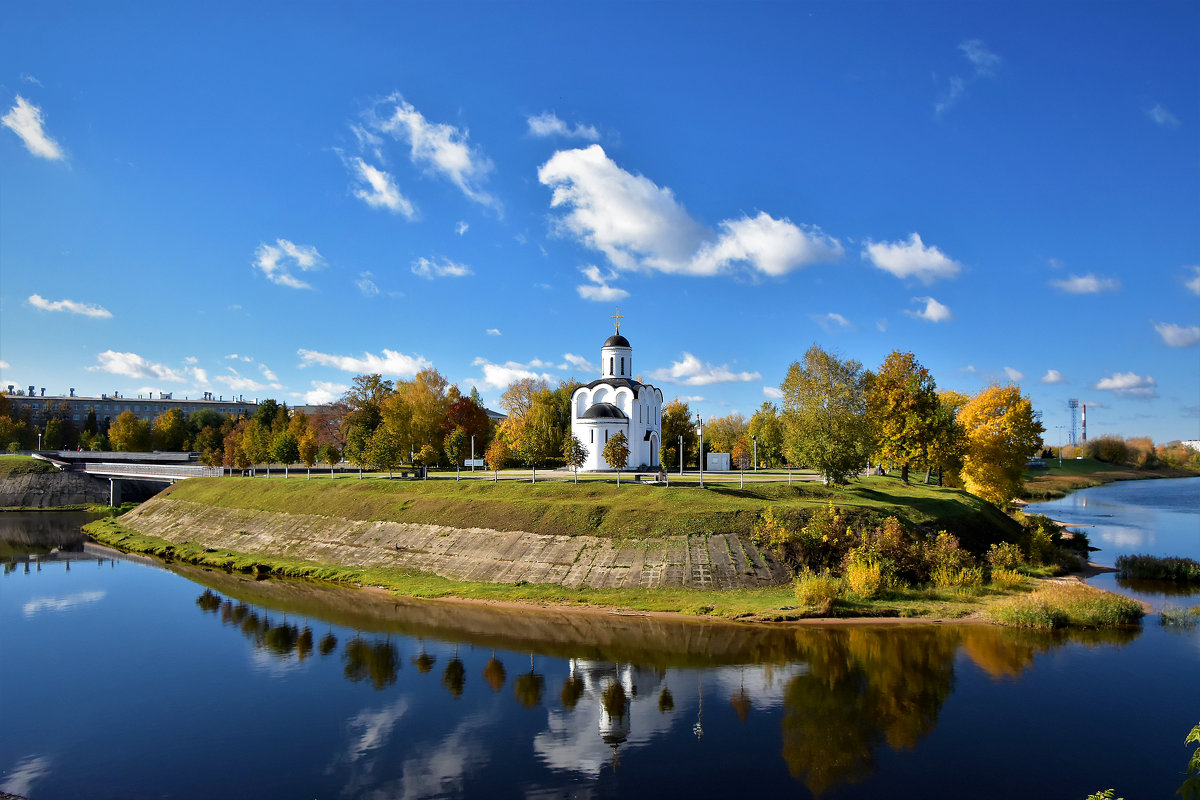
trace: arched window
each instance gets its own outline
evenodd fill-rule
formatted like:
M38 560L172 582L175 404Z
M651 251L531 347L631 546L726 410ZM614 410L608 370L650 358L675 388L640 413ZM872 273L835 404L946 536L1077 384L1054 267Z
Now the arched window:
M621 370L620 374L623 376L625 373L625 361L624 357L621 357Z
M613 374L614 369L614 365L615 359L611 357L610 358L610 375Z

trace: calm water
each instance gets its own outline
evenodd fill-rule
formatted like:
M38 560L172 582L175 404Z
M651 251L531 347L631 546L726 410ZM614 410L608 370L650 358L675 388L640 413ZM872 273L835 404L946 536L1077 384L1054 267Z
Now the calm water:
M40 800L63 798L723 797L748 793L794 797L1082 797L1107 786L1130 798L1172 797L1189 755L1182 738L1200 718L1200 633L1163 630L1153 618L1137 631L1067 636L1034 635L977 626L789 628L687 623L606 614L498 613L462 605L398 603L387 597L117 559L71 535L80 520L43 514L0 516L0 560L0 674L5 722L0 728L0 789ZM1122 508L1145 509L1135 497Z
M1119 482L1077 492L1059 500L1029 505L1028 512L1047 515L1086 533L1093 547L1100 549L1091 555L1093 562L1112 567L1119 555L1140 554L1183 557L1200 560L1200 478L1179 479ZM1111 573L1090 580L1093 584L1112 591L1119 591L1146 601L1157 607L1188 604L1188 597L1171 585L1119 580Z

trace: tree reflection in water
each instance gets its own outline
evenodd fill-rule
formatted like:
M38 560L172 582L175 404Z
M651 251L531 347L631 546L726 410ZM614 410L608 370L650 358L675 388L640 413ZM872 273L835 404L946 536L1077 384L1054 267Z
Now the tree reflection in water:
M442 686L447 689L456 701L461 698L465 685L466 671L465 666L458 656L458 648L456 644L454 657L447 665L443 673Z
M505 683L506 677L506 672L502 662L495 657L495 651L493 650L492 655L486 664L483 671L483 678L493 692L499 692Z
M515 681L514 690L515 695L521 705L527 708L534 708L541 704L545 681L544 675L535 673L534 654L530 653L530 672L521 674Z
M372 642L368 642L357 636L346 644L343 656L345 666L344 673L346 678L354 683L368 678L374 688L379 691L395 683L400 665L399 657L396 648L389 640Z

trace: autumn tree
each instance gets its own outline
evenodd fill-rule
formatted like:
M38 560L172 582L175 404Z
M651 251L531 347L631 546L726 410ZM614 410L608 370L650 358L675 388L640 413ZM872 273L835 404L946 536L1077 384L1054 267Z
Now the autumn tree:
M331 480L334 476L334 469L336 465L341 459L341 454L335 444L327 443L320 446L318 453L318 460L330 464Z
M299 458L306 466L310 476L312 467L317 463L319 449L315 434L310 430L306 430L302 435L298 442L298 452Z
M445 438L443 447L447 457L454 465L457 474L462 464L463 458L469 445L469 436L463 427L455 427Z
M503 438L498 436L493 439L486 452L485 457L489 466L494 470L495 477L498 482L498 471L505 467L510 457L509 447Z
M773 403L764 402L760 408L751 418L748 424L748 433L757 443L757 457L759 462L765 462L768 466L777 467L783 463L783 429L777 408Z
M393 470L402 461L402 453L399 440L391 430L385 425L380 425L371 435L367 443L365 460L378 469L388 471L389 478L393 477Z
M411 381L404 381L396 387L396 392L403 400L408 411L412 448L419 450L428 445L440 455L444 437L443 426L447 411L458 395L456 388L451 396L449 383L436 369L428 368L418 372Z
M460 427L466 435L469 443L471 435L475 437L476 452L483 452L488 444L490 431L490 420L484 408L470 396L460 396L448 406L445 417L444 428L448 433Z
M243 431L241 447L249 459L252 465L266 464L271 457L271 441L269 428L264 427L257 417L251 419ZM270 471L268 463L267 468L268 477Z
M575 474L575 483L578 484L578 470L585 463L587 455L587 451L581 440L573 434L569 434L564 443L562 454L567 467L573 470Z
M907 483L911 465L917 464L928 466L939 402L934 381L928 370L917 361L912 353L903 353L897 350L890 353L870 380L866 398L867 413L875 436L874 452L877 457L888 463L900 466L902 482Z
M630 451L627 438L624 432L619 432L609 438L602 451L602 456L607 464L617 472L617 485L620 486L620 471L625 468L629 459Z
M1019 386L993 384L974 397L959 411L957 420L964 430L966 442L962 473L964 486L967 491L997 505L1003 505L1016 496L1023 484L1023 474L1027 460L1041 447L1044 428L1028 397L1021 394Z
M271 457L275 462L284 464L285 470L285 478L288 477L290 465L300 460L299 443L294 433L287 428L283 428L272 437L270 449Z
M543 379L529 377L517 380L510 384L501 395L500 402L501 407L505 409L509 417L524 417L532 406L534 396L542 391L549 391L550 387L547 381Z
M845 484L866 465L870 453L871 439L866 413L865 392L866 377L859 362L852 360L842 360L814 344L805 354L802 361L792 363L781 387L783 392L783 421L785 453L790 461L820 471L827 483Z
M132 411L126 410L121 413L109 428L108 436L112 450L126 452L148 452L151 448L151 432L149 423L136 417Z
M706 451L710 452L731 453L739 440L748 434L748 425L745 417L740 413L734 412L724 417L717 417L706 420L704 427Z

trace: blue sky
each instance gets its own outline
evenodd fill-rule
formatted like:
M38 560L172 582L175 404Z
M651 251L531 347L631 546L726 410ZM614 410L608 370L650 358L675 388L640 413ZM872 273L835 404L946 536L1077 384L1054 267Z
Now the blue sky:
M363 371L404 379L427 364L494 405L507 381L528 375L592 380L618 304L639 374L707 416L754 412L813 342L875 368L892 349L911 350L943 387L973 393L993 381L1017 381L1043 413L1050 443L1069 422L1068 397L1088 404L1089 433L1200 439L1200 4L1182 3L495 3L467 4L6 4L0 85L0 384L45 386L48 393L213 393L300 403L330 400Z

